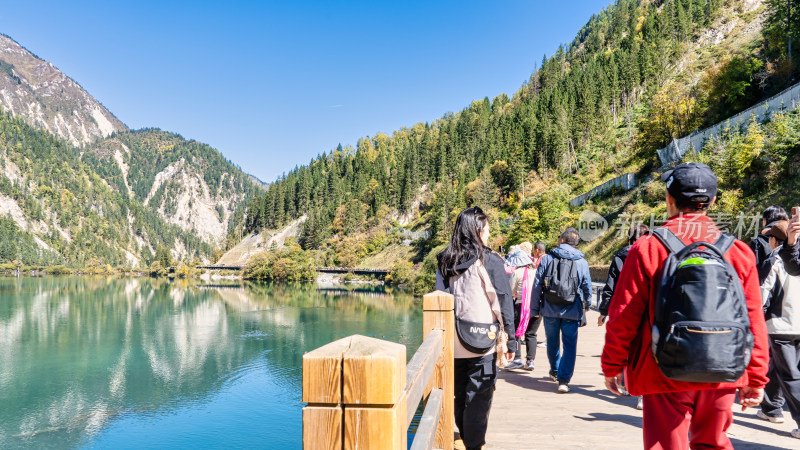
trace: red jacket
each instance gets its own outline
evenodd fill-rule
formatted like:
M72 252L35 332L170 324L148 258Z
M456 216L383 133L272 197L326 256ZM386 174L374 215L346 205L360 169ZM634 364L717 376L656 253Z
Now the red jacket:
M761 389L767 384L768 354L768 339L754 254L746 244L737 240L725 255L738 274L744 290L754 342L751 361L744 375L734 383L697 383L677 381L666 378L657 366L650 349L651 343L651 324L654 318L654 305L660 283L662 267L668 255L668 249L654 236L650 235L639 239L632 247L623 267L610 306L604 347L601 359L604 376L615 376L625 370L627 388L632 395L639 395L701 389L736 388L747 385ZM721 233L712 220L704 215L694 214L671 217L664 226L672 231L687 244L698 241L715 242ZM643 319L645 312L649 317Z

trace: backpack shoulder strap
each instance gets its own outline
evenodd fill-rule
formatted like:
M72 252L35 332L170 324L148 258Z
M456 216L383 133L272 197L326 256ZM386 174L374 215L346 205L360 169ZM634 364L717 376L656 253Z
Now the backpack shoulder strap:
M685 244L670 230L664 227L660 227L655 229L652 233L662 242L669 252L674 254L678 252L685 247Z
M713 245L720 251L720 253L724 255L730 248L732 246L736 239L734 236L728 233L722 233L718 239Z
M500 329L504 331L504 324L502 318L501 308L499 302L498 295L490 275L485 266L480 260L476 260L478 274L481 280L491 310L493 314L494 319L500 323Z

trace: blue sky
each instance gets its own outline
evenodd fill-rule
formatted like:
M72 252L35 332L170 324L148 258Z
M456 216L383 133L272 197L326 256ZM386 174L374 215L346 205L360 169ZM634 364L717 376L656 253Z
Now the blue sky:
M582 25L612 0L395 1L391 2L235 1L48 1L28 0L4 3L0 19L0 30L72 77L130 128L157 127L212 145L245 170L267 182L339 144L356 144L357 138L433 120L450 111L458 111L476 99L514 93L546 55L551 55L561 43L570 42Z

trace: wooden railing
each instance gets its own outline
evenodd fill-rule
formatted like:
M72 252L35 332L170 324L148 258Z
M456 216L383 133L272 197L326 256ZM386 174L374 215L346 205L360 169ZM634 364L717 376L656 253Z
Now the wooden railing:
M453 450L454 368L453 352L454 338L453 295L437 291L423 296L423 343L406 365L406 349L404 345L358 335L349 336L309 352L303 356L303 402L308 403L303 409L303 449L407 449L407 430L421 401L426 403L411 448L417 450L436 448Z

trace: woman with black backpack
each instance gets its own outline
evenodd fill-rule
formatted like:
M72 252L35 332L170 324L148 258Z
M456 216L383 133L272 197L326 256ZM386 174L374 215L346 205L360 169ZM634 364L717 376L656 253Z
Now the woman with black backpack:
M456 338L454 344L454 389L455 397L454 412L456 424L466 449L480 449L485 443L485 437L497 373L495 345L499 334L503 331L512 337L515 333L513 307L508 276L505 271L503 259L488 247L489 229L488 218L480 208L474 207L462 211L457 218L454 232L448 247L437 256L439 271L442 275L444 285L454 296ZM507 358L512 359L518 343L509 338Z

